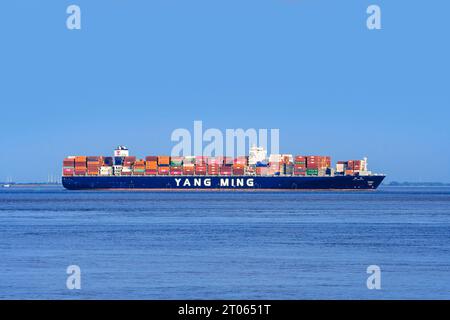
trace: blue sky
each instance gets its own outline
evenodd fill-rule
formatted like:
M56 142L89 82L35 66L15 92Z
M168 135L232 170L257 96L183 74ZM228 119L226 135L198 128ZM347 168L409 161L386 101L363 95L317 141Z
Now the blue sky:
M192 128L194 120L202 120L206 128L280 128L281 151L286 153L331 155L334 160L368 157L373 171L388 173L390 180L437 181L450 182L450 129L449 50L448 1L280 0L194 0L150 1L76 0L32 1L17 0L2 3L0 13L0 90L1 126L0 181L9 175L18 181L46 181L48 173L59 175L62 157L74 154L110 154L116 145L125 144L138 156L169 153L174 143L170 141L171 132L177 128ZM366 8L371 4L379 4L382 10L382 31L369 31L366 27ZM82 30L71 31L66 28L66 7L71 4L80 5L82 12Z

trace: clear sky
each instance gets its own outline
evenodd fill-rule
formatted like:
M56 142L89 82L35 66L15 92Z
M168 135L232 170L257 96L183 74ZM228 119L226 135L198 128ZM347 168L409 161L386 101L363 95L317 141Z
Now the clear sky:
M109 155L117 144L127 145L138 156L169 153L174 144L169 137L175 128L192 128L194 120L202 120L206 128L280 128L281 151L286 153L331 155L334 160L368 157L371 170L388 173L389 180L432 181L450 182L450 109L450 61L449 28L450 1L312 0L70 0L36 1L13 0L0 4L0 143L0 181L10 176L17 181L46 181L48 174L60 174L61 161L65 155ZM366 9L371 4L378 4L382 11L382 30L371 31L366 28ZM82 14L82 30L66 29L66 7L71 4L79 4Z

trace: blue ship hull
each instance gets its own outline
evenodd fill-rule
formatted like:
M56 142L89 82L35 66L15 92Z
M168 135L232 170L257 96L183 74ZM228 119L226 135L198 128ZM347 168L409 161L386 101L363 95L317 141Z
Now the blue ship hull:
M82 176L62 177L62 183L65 188L71 190L100 189L175 189L180 190L195 189L219 189L234 190L239 189L250 190L254 189L259 190L263 189L300 190L372 190L377 188L381 183L385 177L384 175L374 175L372 176L260 176L231 176L227 177L223 176Z

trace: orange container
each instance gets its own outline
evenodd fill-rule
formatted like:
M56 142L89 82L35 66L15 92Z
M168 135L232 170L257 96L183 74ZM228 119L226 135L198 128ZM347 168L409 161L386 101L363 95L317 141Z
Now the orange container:
M136 166L145 167L145 161L143 160L136 160L134 164L135 168Z
M157 170L157 161L147 161L146 164L146 169L153 170Z
M168 156L158 156L158 165L169 165L170 163L170 157Z

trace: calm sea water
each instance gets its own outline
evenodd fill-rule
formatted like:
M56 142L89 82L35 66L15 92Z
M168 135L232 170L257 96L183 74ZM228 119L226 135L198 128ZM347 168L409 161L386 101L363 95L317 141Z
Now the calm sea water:
M80 299L375 299L450 299L450 188L414 188L386 187L374 192L339 192L237 193L223 192L217 193L197 192L179 193L67 191L59 188L0 188L0 299ZM67 290L66 285L66 267L75 264L81 268L81 290ZM381 290L368 290L366 267L377 264L381 269Z

